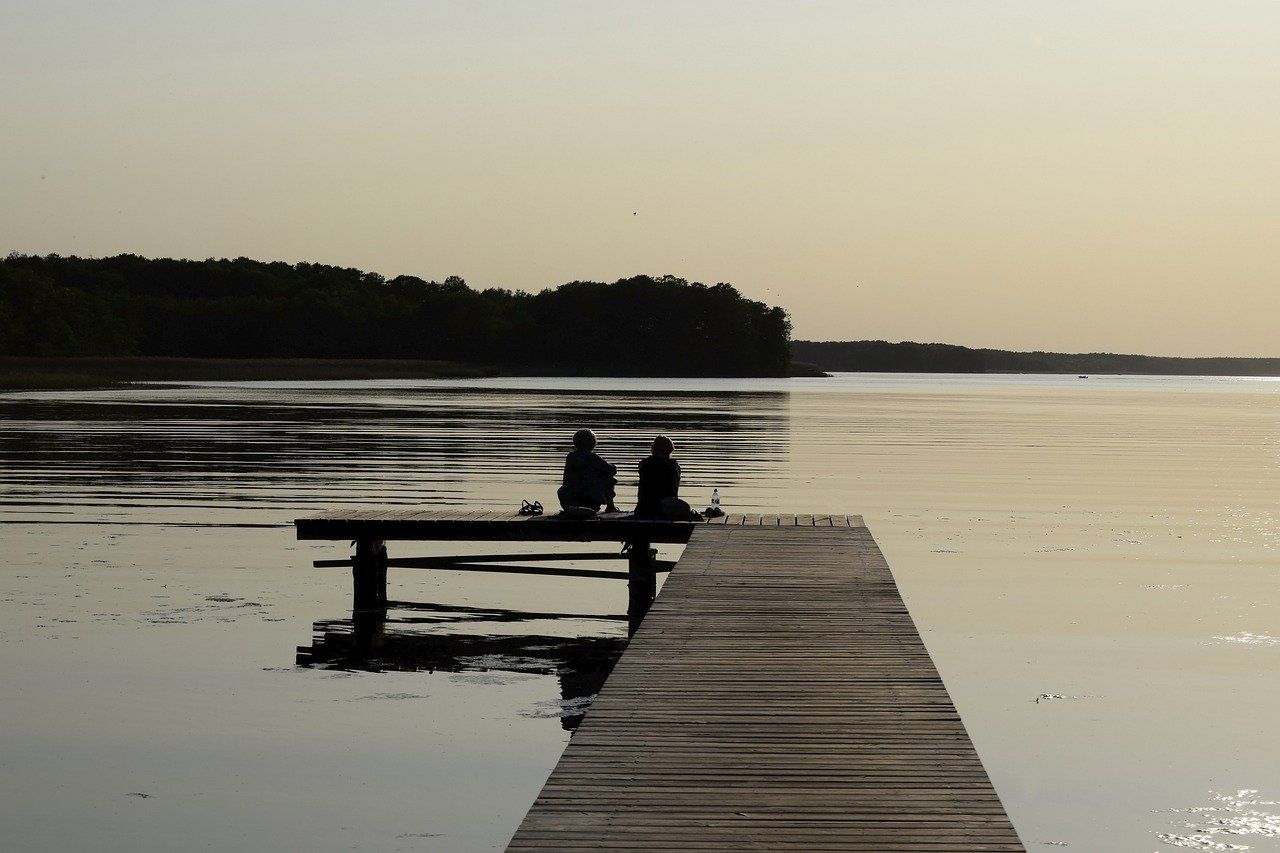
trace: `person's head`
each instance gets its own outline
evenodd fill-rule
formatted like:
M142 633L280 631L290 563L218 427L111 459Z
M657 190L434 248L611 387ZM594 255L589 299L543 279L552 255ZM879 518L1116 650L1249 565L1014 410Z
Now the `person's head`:
M651 450L653 456L660 458L670 458L674 452L674 446L673 441L664 435L659 435L654 439Z
M583 428L577 431L573 437L573 444L576 450L589 451L593 450L597 442L595 434L592 430Z

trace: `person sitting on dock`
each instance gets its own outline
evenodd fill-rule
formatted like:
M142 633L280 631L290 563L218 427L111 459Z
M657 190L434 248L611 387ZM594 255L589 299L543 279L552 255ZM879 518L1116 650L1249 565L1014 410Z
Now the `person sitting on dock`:
M667 436L659 435L653 441L650 456L639 462L639 482L635 515L640 518L661 518L684 519L689 517L690 507L678 497L681 475L680 464L673 458L674 444Z
M597 441L594 433L589 429L580 429L573 436L574 450L566 456L562 485L557 493L563 510L570 512L587 509L597 513L603 504L606 512L613 513L619 512L615 505L616 467L594 452Z

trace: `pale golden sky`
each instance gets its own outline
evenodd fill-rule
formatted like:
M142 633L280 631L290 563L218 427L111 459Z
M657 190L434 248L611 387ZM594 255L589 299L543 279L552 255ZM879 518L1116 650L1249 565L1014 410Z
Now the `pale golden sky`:
M574 279L609 280L640 272L735 283L744 293L791 309L797 337L913 339L1015 348L1280 356L1280 1L967 2L958 0L592 2L269 0L0 1L0 251L315 260L434 279L457 273L475 285L536 289Z

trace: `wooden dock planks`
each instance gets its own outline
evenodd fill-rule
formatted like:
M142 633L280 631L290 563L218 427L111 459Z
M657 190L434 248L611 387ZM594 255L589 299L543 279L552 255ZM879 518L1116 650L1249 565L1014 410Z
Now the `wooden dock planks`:
M685 552L509 845L511 850L702 850L1023 851L1022 847L870 534L857 517L799 516L784 525L778 516L747 516L695 528Z
M638 538L655 543L685 543L694 528L710 525L771 527L818 526L863 527L861 516L728 515L706 522L641 520L615 515L604 515L589 521L561 518L554 514L541 516L522 516L516 513L485 511L464 511L349 509L326 512L294 520L299 540L351 540L364 537L379 540L478 541L627 541Z

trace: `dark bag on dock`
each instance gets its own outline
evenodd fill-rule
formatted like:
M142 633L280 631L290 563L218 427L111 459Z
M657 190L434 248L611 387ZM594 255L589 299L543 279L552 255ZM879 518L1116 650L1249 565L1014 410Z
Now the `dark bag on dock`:
M690 505L679 497L669 497L662 500L660 507L662 518L667 520L682 521L701 519L700 515L693 512Z

